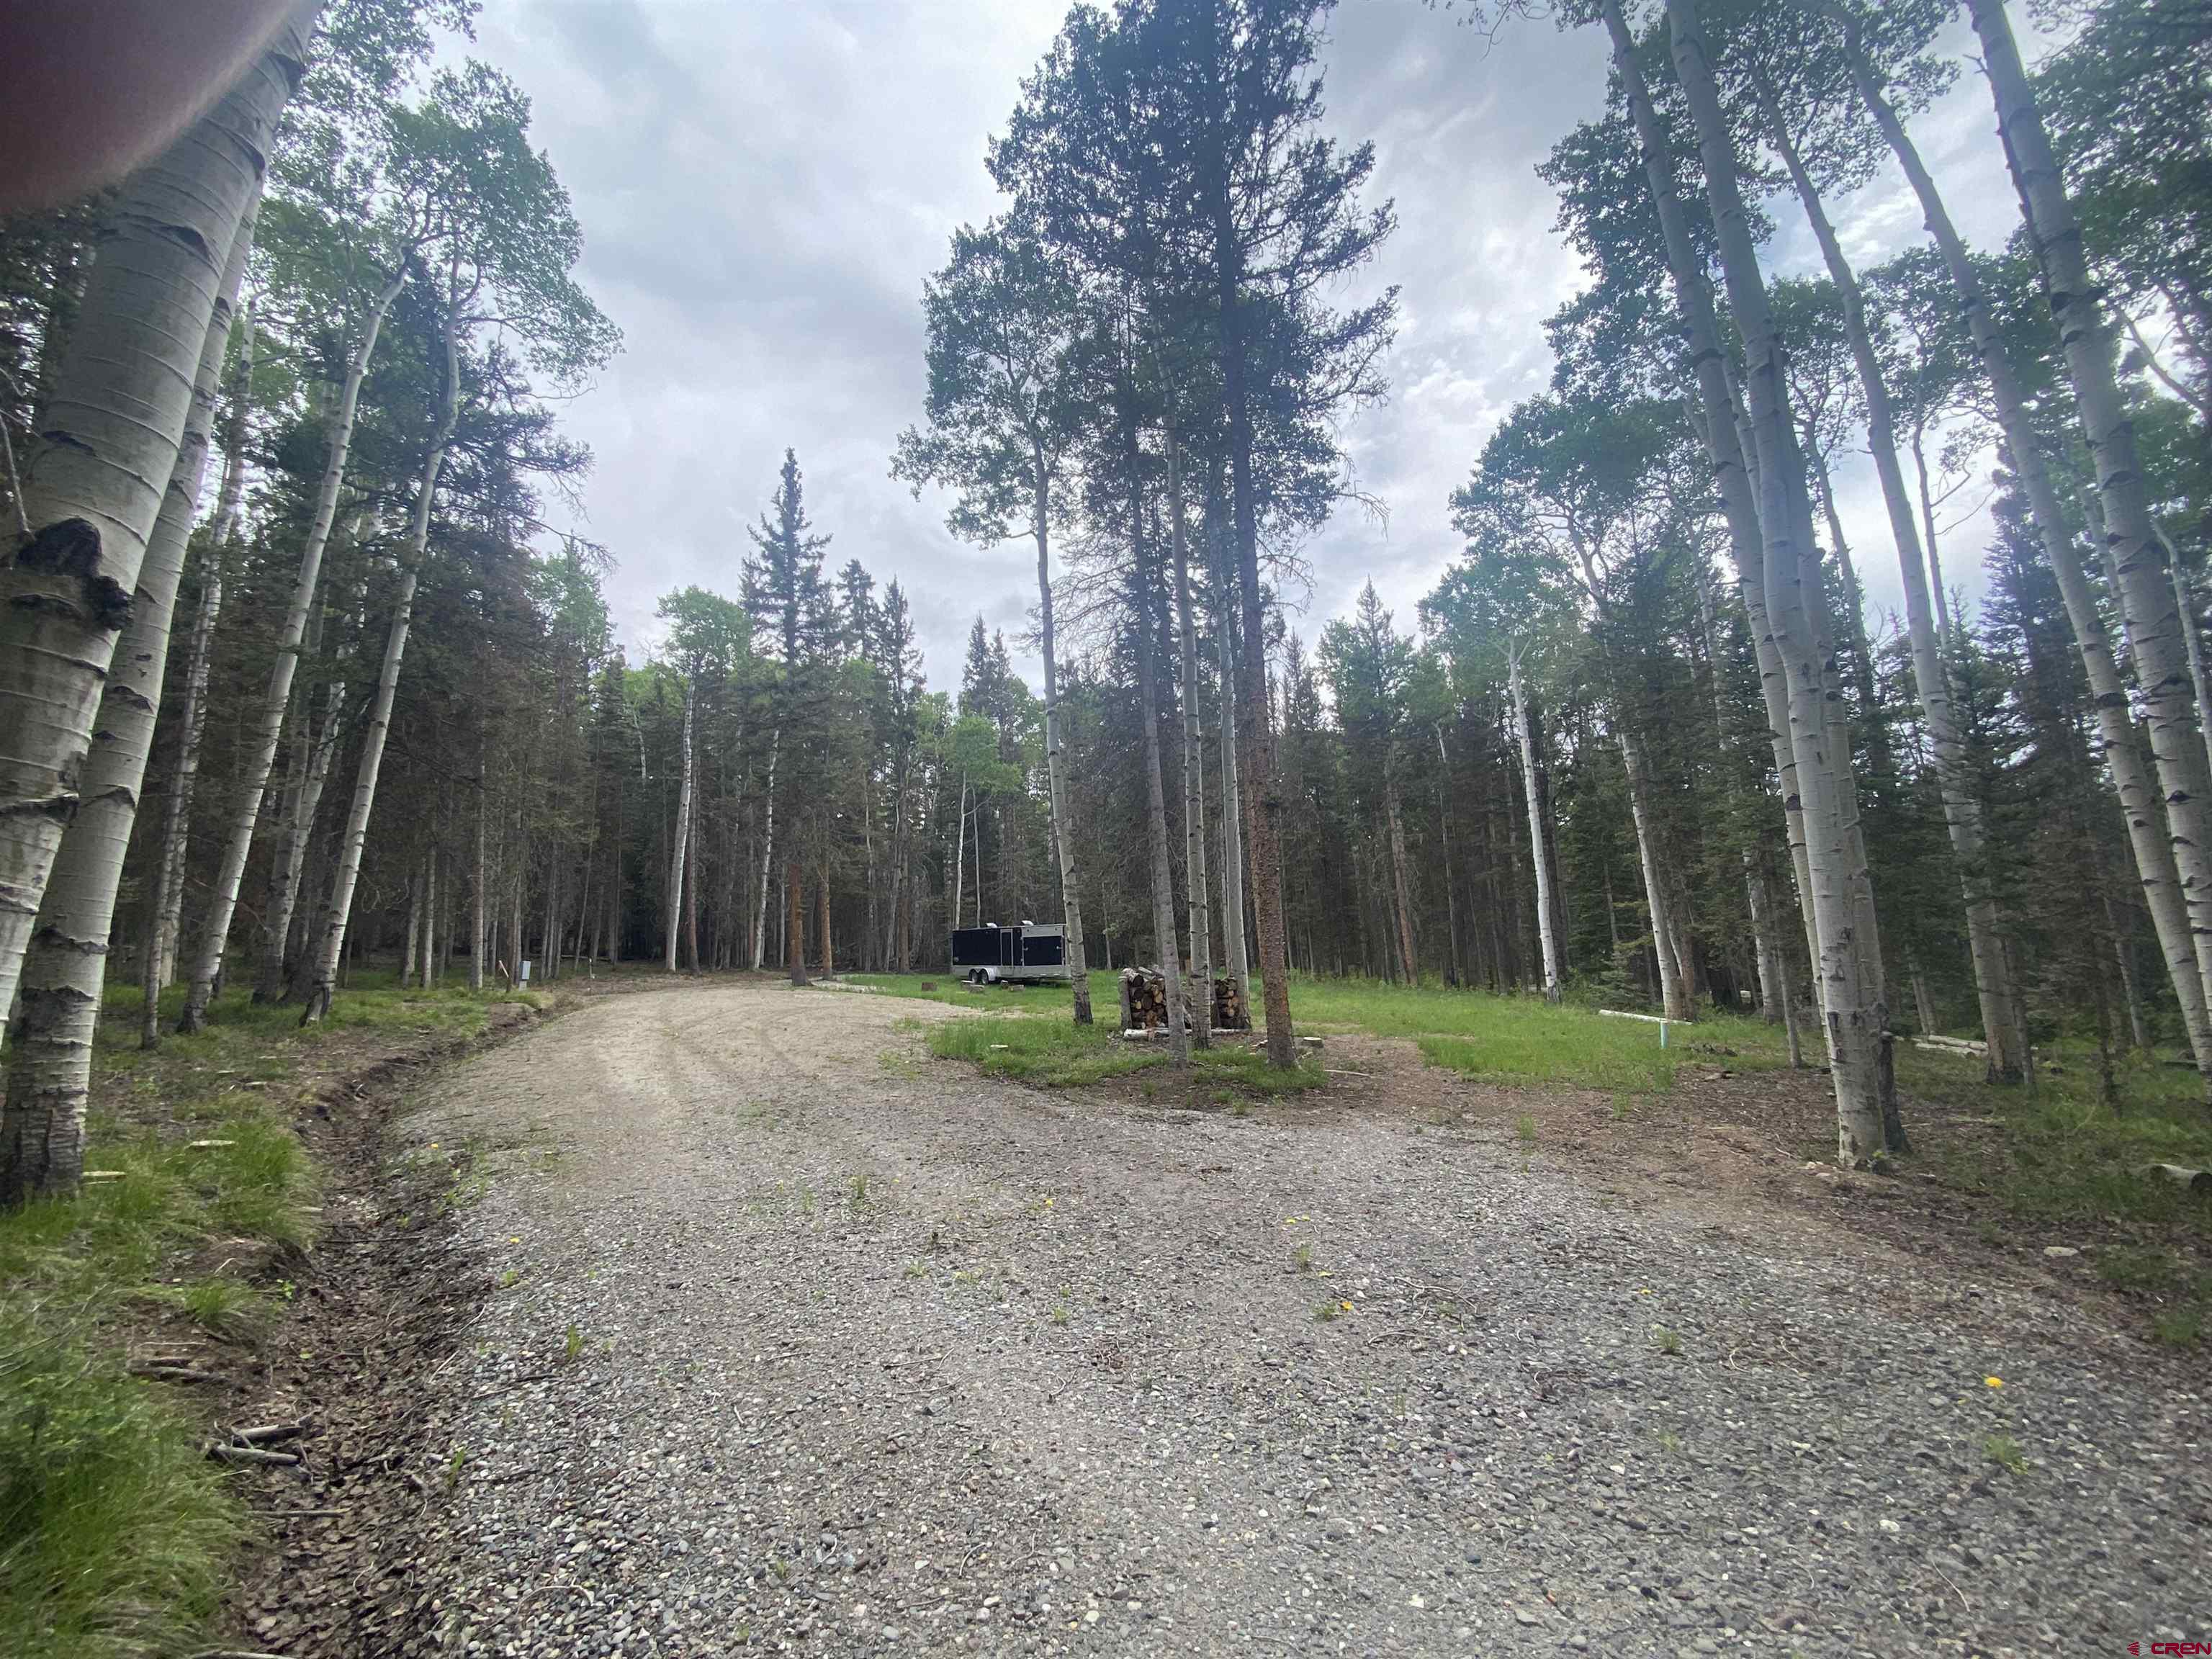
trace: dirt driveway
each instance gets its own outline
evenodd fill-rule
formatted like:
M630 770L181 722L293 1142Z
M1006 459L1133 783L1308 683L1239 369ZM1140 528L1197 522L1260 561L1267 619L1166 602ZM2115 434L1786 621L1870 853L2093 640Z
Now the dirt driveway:
M2212 1635L2212 1502L2203 1395L2168 1360L2029 1285L1971 1283L1830 1230L1613 1192L1521 1139L1499 1109L1444 1128L1346 1098L1205 1114L994 1082L927 1056L915 1023L966 1015L880 996L722 983L609 998L456 1069L407 1118L415 1144L480 1142L490 1179L465 1215L452 1268L493 1286L441 1376L449 1497L411 1556L452 1651L525 1656L806 1653L2125 1653L2130 1640ZM1429 1073L1442 1103L1476 1085Z

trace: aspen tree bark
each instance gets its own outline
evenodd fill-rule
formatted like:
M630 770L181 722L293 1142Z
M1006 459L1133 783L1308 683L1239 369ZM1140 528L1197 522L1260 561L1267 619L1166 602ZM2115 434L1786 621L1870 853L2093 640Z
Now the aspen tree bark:
M355 789L340 843L326 927L315 948L315 972L303 1009L301 1024L318 1023L328 1012L341 961L411 619L412 605L426 551L436 486L459 417L461 391L459 377L462 298L448 284L443 338L444 380L439 420L422 468L393 612L357 768ZM349 395L359 389L349 374ZM221 938L214 940L219 957Z
M475 835L474 872L471 896L471 933L469 987L472 993L480 993L484 988L487 940L487 897L490 883L489 819L490 811L486 765L486 746L480 725Z
M1942 580L1938 533L1929 473L1924 451L1925 422L1916 422L1910 444L1916 467L1918 503L1932 577L1931 592L1939 637L1948 641L1951 631L1947 609L1948 601Z
M348 688L341 679L326 687L322 716L301 738L308 745L304 774L278 848L278 868L272 878L270 915L264 924L264 953L255 994L257 1000L281 1000L288 981L286 957L321 802L343 732Z
M281 891L297 873L292 857L300 806L314 732L312 690L308 691L291 722L291 742L284 746L283 782L273 791L276 802L272 835L274 842L257 930L257 959L252 1000L258 1004L270 1000L272 982L282 985L283 934L278 933L275 940L276 966L270 966L270 926ZM319 610L313 617L302 648L311 655L319 652L323 617Z
M751 970L757 973L763 969L766 938L767 907L775 831L776 773L780 750L781 725L773 728L764 799L764 827L751 943Z
M1759 856L1747 844L1741 853L1747 909L1752 925L1762 1012L1768 1022L1784 1024L1792 1067L1802 1066L1803 1059L1786 957L1771 924L1771 902ZM1718 677L1718 635L1709 574L1701 562L1697 579L1700 624L1710 665L1717 733L1725 732L1729 714Z
M248 301L224 442L225 461L217 501L204 547L200 600L191 634L185 675L179 740L171 772L149 914L151 918L143 979L142 1047L157 1048L160 1041L159 992L173 981L180 927L192 801L205 720L214 633L222 609L227 566L234 553L245 477L245 444L257 334L254 304Z
M1441 721L1434 727L1439 760L1437 797L1449 933L1449 960L1454 987L1468 983L1462 963L1459 920L1454 872L1449 796L1450 765Z
M434 841L425 850L422 880L423 896L423 924L420 938L421 953L417 983L426 990L434 984L440 898L438 850Z
M1188 550L1182 510L1180 450L1172 423L1166 432L1170 525L1175 568L1175 599L1179 621L1181 670L1182 679L1182 761L1188 923L1192 961L1190 1018L1193 1043L1200 1049L1210 1048L1213 971L1210 933L1210 884L1207 875L1204 800L1203 734L1199 709L1196 637L1188 573Z
M2133 428L2115 372L2112 343L2100 291L2090 276L2083 240L2003 7L1989 0L1970 0L1967 8L1980 43L2007 159L2021 197L2093 462L2105 521L2104 541L2128 613L2138 688L2145 703L2154 766L2166 801L2170 842L2198 954L2212 988L2212 778L2200 732L2175 596L2136 453Z
M1652 951L1666 1018L1690 1022L1695 1014L1688 948L1660 852L1648 762L1626 708L1626 674L1612 651L1613 621L1592 554L1578 540L1576 550L1586 586L1600 623L1599 643L1613 705L1615 738L1621 755L1652 937Z
M400 962L399 988L404 990L414 986L420 936L427 896L419 868L410 875L408 884L410 901L407 922Z
M288 947L321 799L342 728L348 688L343 679L334 679L324 690L320 720L312 717L311 700L303 700L290 766L295 776L288 784L270 881L270 895L261 925L261 950L253 997L256 1002L279 1001L286 993ZM319 619L310 633L319 635Z
M1530 836L1530 843L1536 893L1536 916L1540 949L1544 993L1547 1001L1559 1001L1562 975L1558 943L1553 927L1553 882L1540 806L1533 738L1516 646L1509 646L1509 694L1512 703L1516 749L1520 762Z
M2016 372L1971 257L1928 170L1886 95L1860 41L1856 20L1838 9L1816 3L1812 9L1841 24L1855 87L1907 177L1956 291L1987 380L1998 423L2045 553L2057 581L2096 712L2101 750L2123 810L2141 885L2198 1070L2212 1079L2212 1022L2207 1016L2207 976L2212 976L2212 937L2196 930L2175 865L2168 819L2137 743L2126 693L2094 592L2089 586Z
M14 1205L33 1194L73 1190L82 1174L92 1051L102 995L114 908L154 734L170 637L172 612L205 469L216 398L236 296L252 241L258 186L237 226L203 342L187 414L166 490L138 571L131 621L116 647L81 780L77 811L53 862L19 979L20 1005L9 1030L4 1108L0 1106L0 1204Z
M249 737L240 783L231 807L223 851L190 975L190 986L179 1030L198 1030L223 964L228 939L269 776L283 728L303 641L345 474L362 386L381 330L404 281L404 264L380 289L349 358L334 419L314 510L256 726ZM342 918L336 929L342 940L344 924Z
M1088 1026L1093 1020L1075 842L1068 817L1069 779L1058 691L1055 634L1049 563L1049 471L1041 447L1035 452L1034 520L1037 553L1048 786L1054 842L1060 873L1066 962L1072 983L1074 1024ZM894 877L893 909L896 908L897 881Z
M515 981L520 981L527 944L524 930L524 900L527 873L527 847L520 834L521 810L518 800L515 814L515 828L511 860L514 868L508 878L508 932L513 959L510 972Z
M958 929L961 925L961 908L963 899L966 851L966 830L968 811L968 779L964 768L961 775L961 791L957 820L951 921L949 931Z
M687 845L690 837L692 795L694 785L694 708L696 672L688 673L685 679L678 804L669 878L664 966L669 974L677 972L680 908L684 892Z
M9 734L0 761L0 1010L12 1005L56 854L76 812L106 676L132 606L148 544L176 466L203 351L238 229L262 183L281 112L301 80L317 5L295 10L237 86L161 155L127 181L101 232L100 248L40 417L40 431L23 465L18 509L27 529L0 569L0 731Z
M1838 754L1816 624L1817 578L1806 569L1815 556L1808 537L1811 515L1801 472L1794 470L1781 356L1738 179L1733 143L1698 29L1694 0L1667 0L1675 70L1695 125L1731 307L1744 346L1747 404L1760 459L1759 518L1769 617L1785 666L1820 957L1825 1031L1837 1101L1839 1162L1850 1166L1869 1162L1886 1148L1885 1084L1888 1071L1887 1012L1877 994L1869 1000L1868 973L1854 889L1862 873L1852 866L1849 811L1842 796L1850 778L1847 751ZM1613 16L1619 16L1618 0L1607 0Z
M1992 889L1981 803L1969 786L1966 753L1941 648L1913 507L1899 461L1895 421L1885 376L1875 349L1858 283L1770 87L1762 76L1753 80L1769 141L1783 161L1839 299L1844 331L1866 405L1869 445L1886 507L1900 570L1915 684L1934 751L1941 801L1962 889L1969 947L1985 1040L1985 1075L1993 1082L2018 1082L2024 1073L2025 1041L2016 1024L2008 951Z
M2154 520L2154 530L2166 560L2171 575L2197 708L2199 728L2207 750L2208 766L2212 768L2212 690L2208 690L2207 672L2195 611L2195 601L2178 550L2164 529Z
M1749 452L1738 434L1735 399L1705 264L1692 241L1685 210L1674 190L1672 159L1618 0L1603 0L1601 10L1642 150L1648 189L1661 224L1673 289L1684 327L1686 349L1704 409L1703 431L1723 514L1758 664L1769 738L1781 799L1800 916L1817 981L1820 947L1811 897L1811 877L1786 675L1768 612L1758 500Z
M1691 987L1686 951L1674 910L1674 895L1666 881L1654 823L1649 767L1639 741L1624 720L1617 725L1616 736L1627 779L1632 823L1638 844L1664 1013L1669 1020L1692 1021L1696 1011Z

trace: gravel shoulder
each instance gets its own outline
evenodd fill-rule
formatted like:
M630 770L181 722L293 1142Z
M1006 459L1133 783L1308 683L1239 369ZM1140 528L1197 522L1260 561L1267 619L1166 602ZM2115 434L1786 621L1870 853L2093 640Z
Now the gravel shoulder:
M427 1389L447 1490L419 1514L407 1583L447 1652L528 1656L744 1652L1908 1654L2117 1653L2138 1638L2203 1637L2212 1552L2204 1394L2195 1373L2026 1275L1983 1280L1781 1208L1599 1174L1520 1140L1493 1091L1437 1071L1348 1079L1322 1099L1231 1115L995 1082L927 1055L916 1023L969 1016L925 1001L726 981L607 998L451 1070L422 1093L396 1133L418 1151L472 1144L487 1178L448 1247L447 1274L489 1286Z

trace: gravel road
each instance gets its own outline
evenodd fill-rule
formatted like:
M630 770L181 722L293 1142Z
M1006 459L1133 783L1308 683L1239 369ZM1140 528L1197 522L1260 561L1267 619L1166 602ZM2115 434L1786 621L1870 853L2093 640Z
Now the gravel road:
M446 1374L452 1498L414 1556L454 1652L524 1656L928 1652L1035 1654L2124 1654L2129 1641L2212 1635L2212 1483L2198 1376L2034 1283L1976 1283L1812 1223L1681 1193L1618 1189L1517 1137L1511 1097L1433 1072L1412 1079L1436 1113L1353 1098L1203 1113L994 1082L927 1056L916 1023L971 1015L881 996L729 982L609 998L455 1069L407 1117L414 1142L480 1143L490 1180L461 1224L454 1267L495 1285Z

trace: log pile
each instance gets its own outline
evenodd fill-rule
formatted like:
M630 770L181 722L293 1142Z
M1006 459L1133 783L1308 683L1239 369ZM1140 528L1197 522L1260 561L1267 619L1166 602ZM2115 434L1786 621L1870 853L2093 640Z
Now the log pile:
M1218 1030L1249 1030L1252 1029L1249 1006L1234 979L1224 975L1214 979L1212 1002L1212 1027Z
M1141 1031L1148 1034L1165 1027L1167 1016L1164 977L1156 969L1132 968L1123 969L1120 976L1121 1029L1125 1032Z
M1164 978L1156 969L1123 969L1120 976L1121 1029L1124 1032L1153 1034L1166 1028L1167 1019ZM1232 978L1218 975L1212 983L1211 1029L1218 1030L1250 1030L1250 1010Z

